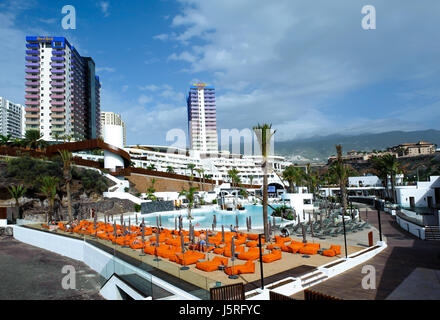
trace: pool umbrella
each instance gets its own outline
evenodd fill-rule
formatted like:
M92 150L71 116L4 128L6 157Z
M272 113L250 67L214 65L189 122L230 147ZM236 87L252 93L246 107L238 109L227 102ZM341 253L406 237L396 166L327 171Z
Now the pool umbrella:
M94 216L94 227L96 230L97 217L96 213Z
M113 222L114 232L115 239L117 236L117 231L116 222Z
M138 217L136 213L135 215L136 227L138 224Z
M160 216L159 214L159 225L162 226L161 214Z
M113 217L113 213L111 216L112 223L114 221Z
M177 217L175 217L175 228L173 229L177 230Z
M272 233L272 225L270 220L269 219L268 226L268 233L270 237Z
M182 217L183 216L179 216L179 231L181 232L183 228Z
M216 227L217 221L215 213L213 216L213 220L214 230Z
M156 225L158 229L159 227L159 219L157 215L156 216Z
M250 218L246 217L246 224L247 230L249 233L250 228L249 230L249 219Z
M249 229L252 230L252 224L251 215L249 218Z
M145 243L145 228L143 222L141 225L142 246L140 256L144 256L145 255L144 251Z
M323 227L323 214L325 213L321 212L320 215L320 225L322 229Z
M214 231L215 227L214 229L214 224L212 224L212 229L213 233Z
M206 246L208 249L209 239L209 234L207 229L206 231Z
M235 256L235 250L234 237L232 237L231 240L231 256L232 266L234 266ZM236 279L238 278L237 275L230 275L229 278L232 279Z
M275 236L276 224L276 220L274 215L273 217L273 221L272 225L273 229L273 233Z
M182 254L184 265L179 269L182 270L187 270L190 268L186 266L185 257L184 252L185 254L185 250L184 237L183 233L180 233L181 239L181 244Z
M306 235L306 228L304 224L301 225L303 239L303 243L306 243L307 242Z
M312 213L308 212L308 220L310 223L311 219L311 214Z
M305 220L305 212L303 208L303 220Z
M222 225L222 242L225 243L225 236L224 225Z
M129 235L131 232L131 220L129 216L128 230Z
M120 219L120 223L122 227L123 221L123 214L121 214Z
M313 225L310 221L310 228L312 239L314 236Z
M238 231L239 224L238 221L238 215L236 215L236 230Z

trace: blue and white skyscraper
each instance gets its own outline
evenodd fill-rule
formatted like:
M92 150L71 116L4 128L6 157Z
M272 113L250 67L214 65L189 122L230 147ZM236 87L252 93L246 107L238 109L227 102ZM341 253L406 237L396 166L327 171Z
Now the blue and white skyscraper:
M187 98L188 118L188 129L191 149L208 153L214 153L218 152L218 142L216 124L216 113L215 92L215 88L203 83L197 83L190 87L189 94Z

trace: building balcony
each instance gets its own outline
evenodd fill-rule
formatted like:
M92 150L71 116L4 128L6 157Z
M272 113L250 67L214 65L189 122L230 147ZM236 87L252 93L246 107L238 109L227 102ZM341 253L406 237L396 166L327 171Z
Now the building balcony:
M61 88L50 88L51 92L58 93L65 93L65 89Z
M38 67L39 68L40 67L40 63L26 63L25 66L28 67Z
M56 133L63 132L65 131L65 128L52 128L52 130L51 128L52 132L58 132Z
M40 61L40 57L32 56L26 56L25 59L29 61Z
M25 79L30 80L39 80L40 78L40 76L38 75L29 75L25 76Z
M65 115L59 115L53 114L50 116L54 119L65 119Z
M63 67L64 69L65 65L64 63L51 63L49 64L53 67Z
M65 58L63 57L51 57L51 60L54 61L65 61Z
M39 44L28 43L27 45L26 43L26 47L29 48L39 48Z
M25 98L28 99L39 99L40 96L38 95L25 95Z
M41 110L38 108L27 107L26 109L25 107L25 112L38 112Z
M50 78L53 80L65 80L65 76L64 75L58 76L59 75L55 76L53 74Z
M25 124L28 125L38 125L41 123L38 121L25 121Z
M37 54L37 55L41 52L38 50L26 50L26 54Z
M51 81L50 84L55 87L62 87L66 85L64 84L66 83L62 82Z
M51 108L50 110L53 112L65 112L65 108Z
M50 103L52 105L60 106L64 106L65 104L65 102L63 101L55 101L51 100Z
M39 107L40 103L39 101L38 101L25 101L25 105L38 105Z
M24 85L29 86L39 86L39 82L37 81L28 81L24 83L26 84Z
M51 72L55 74L65 74L65 70L61 69L50 69Z
M25 72L28 73L38 74L40 73L40 69L34 68L36 69L31 69L32 68L28 69L25 69Z
M26 88L25 91L26 92L38 93L40 90L39 88Z
M54 99L65 99L65 95L57 95L51 94L50 97Z
M39 118L40 117L39 114L27 114L26 113L25 118Z
M54 55L65 55L65 51L63 50L53 50L52 53Z

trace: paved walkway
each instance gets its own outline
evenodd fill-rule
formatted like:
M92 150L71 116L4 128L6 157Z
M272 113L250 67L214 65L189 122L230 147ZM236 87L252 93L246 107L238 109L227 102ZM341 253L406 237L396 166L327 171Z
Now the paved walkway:
M3 236L0 239L0 300L101 300L104 298L98 293L104 281L102 277L83 263L18 241L11 237ZM66 265L72 265L76 271L76 289L70 289L66 290L62 288L62 279L67 275L62 273L62 268Z
M385 236L388 247L383 251L365 263L346 272L310 288L311 289L329 295L349 300L351 299L362 300L384 300L409 277L417 269L421 268L435 270L440 270L440 241L424 241L415 237L399 227L395 221L395 218L387 213L381 212L382 231ZM361 273L363 265L371 265L375 267L376 273L376 289L367 290L362 288L362 280L366 275ZM440 289L436 296L430 291L425 294L420 286L410 286L408 280L405 284L406 290L418 291L413 296L419 295L423 299L440 299ZM378 229L378 218L377 211L368 210L368 222ZM292 296L298 300L303 298L302 292ZM366 212L361 210L361 219L366 220ZM395 294L390 297L396 297L400 296Z

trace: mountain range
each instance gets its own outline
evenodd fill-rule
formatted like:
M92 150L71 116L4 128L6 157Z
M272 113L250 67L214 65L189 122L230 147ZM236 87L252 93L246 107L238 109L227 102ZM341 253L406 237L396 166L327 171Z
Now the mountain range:
M381 133L352 135L338 135L320 136L304 139L275 142L275 154L285 156L287 159L296 163L304 163L308 162L317 163L327 162L328 157L336 154L335 144L342 144L344 154L351 150L362 151L384 150L390 147L404 143L414 143L422 140L440 145L440 130L428 129L430 130L404 132L406 131L393 131Z

